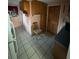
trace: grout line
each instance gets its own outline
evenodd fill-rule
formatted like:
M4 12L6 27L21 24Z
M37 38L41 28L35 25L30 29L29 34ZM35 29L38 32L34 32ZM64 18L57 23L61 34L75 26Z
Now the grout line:
M35 52L34 54L33 52L33 55L29 57L28 56L28 55L24 46L26 43L27 45L27 41L24 45L22 39L20 39L24 50L28 58L29 59L35 54L37 54L40 59L44 56L46 55L49 50L49 47L46 52L45 50L45 54L41 57L40 56L37 52L35 48L34 50L34 46L33 48L31 41L32 43L33 38L33 36L31 40L30 38L28 42L32 45L31 46ZM46 40L41 44L39 44L40 48L42 48L44 50L42 47L42 44L47 44L47 40ZM38 38L37 41L39 41ZM22 33L21 32L21 34L22 34ZM25 34L24 33L24 35L25 35ZM42 36L41 35L41 37L42 37ZM43 35L43 37L44 37L44 36ZM35 38L35 37L34 36L34 38ZM29 48L28 47L28 49L29 49ZM22 55L22 54L21 53L21 55Z
M39 55L36 50L32 47L40 59L41 59Z
M30 59L28 56L23 44L22 39L21 41L22 45L25 52L28 58L29 59Z

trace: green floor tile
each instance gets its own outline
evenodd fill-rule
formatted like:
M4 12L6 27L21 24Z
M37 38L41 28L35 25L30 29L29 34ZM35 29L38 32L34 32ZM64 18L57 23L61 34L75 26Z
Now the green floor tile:
M36 54L35 54L29 59L40 59L38 55Z
M22 54L23 52L24 54L24 48L23 47L19 49L18 50L18 56Z
M49 54L47 55L46 54L48 50L51 50L51 49L48 49L49 46L53 46L50 43L53 43L52 41L54 40L54 38L49 37L47 35L44 34L40 34L40 39L37 39L39 37L36 35L31 37L31 38L25 30L25 29L21 27L20 28L17 28L17 30L16 30L16 40L17 40L18 46L19 47L18 55L20 55L18 59L28 59L28 57L31 59L51 59L49 58L50 56ZM45 44L46 43L46 45ZM24 47L22 48L22 47ZM29 56L27 57L27 56ZM41 58L41 57L43 57ZM51 39L52 39L52 40ZM42 47L43 46L43 47ZM26 54L27 54L27 55Z
M24 47L26 51L32 46L28 43L26 43L24 46Z
M28 49L27 54L29 58L35 53L34 49L32 47Z
M22 55L17 58L20 59L28 59L28 55L27 57L26 53L23 53Z
M41 48L36 51L39 56L40 57L41 57L47 52L43 51L45 50Z

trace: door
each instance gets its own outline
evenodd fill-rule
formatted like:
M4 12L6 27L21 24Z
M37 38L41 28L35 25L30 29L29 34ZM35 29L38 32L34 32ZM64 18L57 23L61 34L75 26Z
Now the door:
M49 6L48 17L48 24L47 31L53 34L56 34L57 30L58 23L59 19L60 7L61 6Z

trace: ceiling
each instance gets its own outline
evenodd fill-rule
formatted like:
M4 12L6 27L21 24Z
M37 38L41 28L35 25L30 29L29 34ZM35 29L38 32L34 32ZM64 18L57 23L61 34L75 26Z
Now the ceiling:
M44 3L51 4L57 2L59 3L69 1L67 0L37 0L39 1L46 2Z
M66 0L38 0L40 1L47 2L45 3L56 2L62 2Z
M64 2L69 0L37 0L39 1L46 2L44 3L50 4L56 2ZM7 1L10 3L18 4L19 2L20 1L22 0L9 0Z

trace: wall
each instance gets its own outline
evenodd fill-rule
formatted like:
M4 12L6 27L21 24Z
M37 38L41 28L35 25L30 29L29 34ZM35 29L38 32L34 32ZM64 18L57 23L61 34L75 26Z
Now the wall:
M25 16L24 12L23 15L23 24L25 28L25 29L29 35L32 35L31 30L31 21L28 19L31 19L27 16Z
M67 18L68 10L69 3L62 3L61 6L60 14L59 19L59 23L57 33L60 31L65 24L65 21L67 21L66 16ZM63 12L64 6L65 4L65 10L63 14Z
M40 1L47 3L48 5L54 3L55 2L59 2L57 3L61 2L65 2L69 0L37 0Z
M21 23L19 19L19 16L15 16L17 17L12 17L12 21L14 25L15 29L16 28L21 26Z
M8 3L18 5L20 3L18 2L22 0L20 0L8 0Z
M25 17L23 17L23 20L24 22L23 23L25 25L25 28L27 32L29 35L32 35L31 26L32 26L31 20L32 20L32 12L31 12L32 10L31 10L31 1L28 2L28 1L25 4L24 10L26 10L28 13L29 16L25 16ZM26 18L28 18L26 19ZM26 4L27 3L27 4ZM27 6L27 7L26 7ZM25 18L25 19L24 18ZM24 21L25 20L25 21Z
M22 24L29 35L32 35L31 28L31 21L32 17L31 14L32 16L31 11L31 1L20 1L20 7L19 5L20 9L19 7L20 10L19 15L20 13L20 18L23 18L21 20ZM26 14L22 12L25 10L28 14L28 16L24 15Z
M65 24L65 22L63 22L63 5L62 3L60 10L59 22L57 32L58 33L62 28Z

